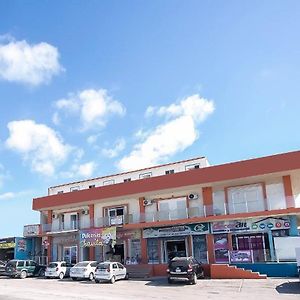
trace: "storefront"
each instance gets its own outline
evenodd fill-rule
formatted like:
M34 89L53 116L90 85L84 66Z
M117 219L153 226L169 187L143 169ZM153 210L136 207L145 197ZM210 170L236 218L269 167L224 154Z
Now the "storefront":
M79 261L78 246L78 236L77 232L72 234L61 234L60 236L56 236L52 238L52 261L65 261L68 263L75 264ZM47 247L47 240L43 241L44 247Z
M31 258L32 252L32 244L30 239L23 238L19 237L14 237L12 238L8 238L0 239L0 260L7 261L13 259L27 259Z
M206 236L209 232L209 223L197 223L195 224L188 224L168 227L148 228L143 230L143 238L147 239L147 256L149 264L155 264L166 263L174 257L182 257L192 255L198 260L204 263L207 263L207 255Z
M31 241L32 247L31 256L30 258L34 260L40 264L45 264L46 262L46 256L43 255L42 239L41 234L40 226L39 224L35 224L33 225L25 225L23 231L23 235L26 239Z
M290 222L289 217L284 217L271 217L260 219L234 220L218 222L212 223L212 232L214 235L214 250L216 263L249 263L275 261L276 259L273 236L288 236L289 234Z

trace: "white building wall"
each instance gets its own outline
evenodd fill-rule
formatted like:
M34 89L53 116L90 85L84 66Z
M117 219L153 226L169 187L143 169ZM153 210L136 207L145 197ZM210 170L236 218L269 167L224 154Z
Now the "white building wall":
M295 207L300 207L300 170L298 171L296 171L291 174L291 181L293 194L295 201Z

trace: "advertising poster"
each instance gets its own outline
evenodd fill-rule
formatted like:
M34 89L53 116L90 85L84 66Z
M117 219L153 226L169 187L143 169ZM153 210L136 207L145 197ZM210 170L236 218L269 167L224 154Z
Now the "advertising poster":
M80 246L83 247L93 247L97 246L110 245L108 244L114 245L116 241L116 227L111 227L107 228L99 228L95 229L81 230L80 233Z
M252 263L252 254L251 250L236 250L234 251L230 251L230 262L233 263Z
M226 234L220 234L214 236L214 243L215 255L215 259L216 263L228 263L229 261L229 260L228 239Z

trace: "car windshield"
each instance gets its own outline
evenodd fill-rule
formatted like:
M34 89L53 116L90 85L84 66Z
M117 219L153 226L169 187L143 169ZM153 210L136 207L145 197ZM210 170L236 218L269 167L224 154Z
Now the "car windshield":
M169 264L173 267L182 266L187 266L189 263L189 261L185 260L174 260L176 261L173 261Z
M110 264L106 263L101 263L96 267L99 269L109 269Z
M10 265L12 267L16 267L17 261L9 261L7 264L8 268Z
M90 264L87 262L81 262L79 263L78 263L74 266L77 267L86 267Z
M50 263L48 266L48 268L54 268L58 267L58 264L56 263Z

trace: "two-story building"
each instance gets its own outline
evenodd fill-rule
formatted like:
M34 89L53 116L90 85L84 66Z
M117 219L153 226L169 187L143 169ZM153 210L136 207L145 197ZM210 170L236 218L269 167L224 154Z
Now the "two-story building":
M65 184L49 188L48 196L33 199L33 209L40 211L43 244L49 260L67 260L73 263L88 259L101 261L109 259L115 259L127 264L142 266L148 265L154 275L164 274L167 262L173 257L192 255L208 267L213 264L276 262L276 250L274 246L274 236L297 236L300 216L300 150L271 156L211 166L205 157L197 158L134 171Z

